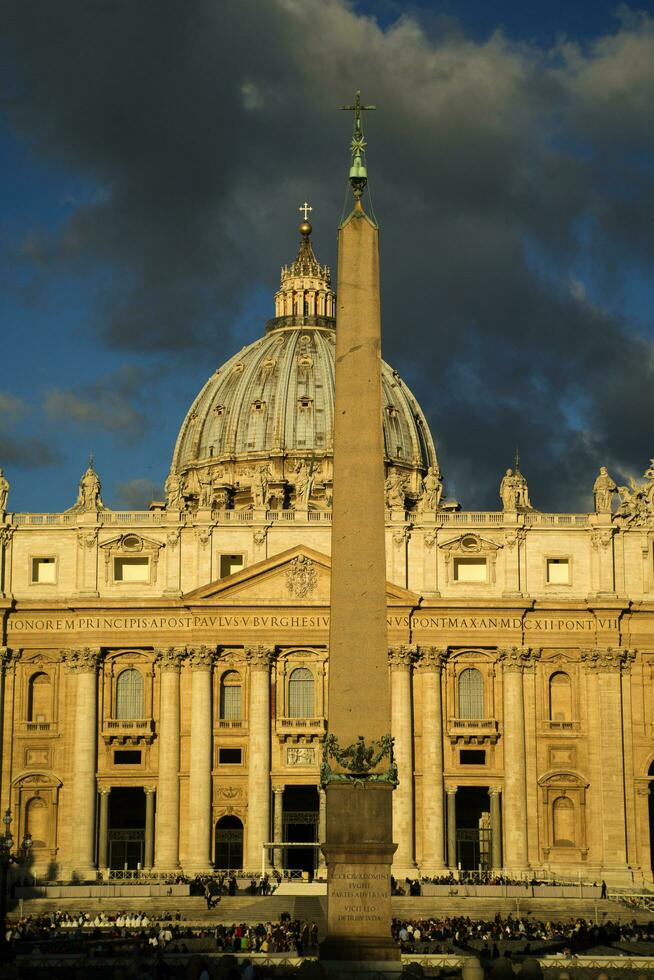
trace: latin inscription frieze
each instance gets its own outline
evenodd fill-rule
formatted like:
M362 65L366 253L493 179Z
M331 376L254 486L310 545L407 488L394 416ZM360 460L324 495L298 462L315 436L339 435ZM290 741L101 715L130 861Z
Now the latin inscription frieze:
M283 614L215 614L211 615L183 614L128 616L124 615L66 616L9 616L7 623L8 630L15 633L49 633L91 631L133 632L138 631L192 631L206 629L260 630L283 629L305 629L328 630L330 621L329 615L318 614L292 615ZM409 629L416 631L510 631L540 634L551 632L566 633L592 633L596 630L619 630L618 617L559 616L555 617L468 615L437 615L416 613L411 616L389 615L387 621L390 630Z

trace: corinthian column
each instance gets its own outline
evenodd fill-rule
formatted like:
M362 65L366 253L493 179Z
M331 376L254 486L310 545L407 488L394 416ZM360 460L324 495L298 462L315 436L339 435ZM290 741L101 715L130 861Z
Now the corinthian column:
M409 877L416 869L414 857L414 834L412 724L411 695L411 666L416 653L411 647L401 646L396 648L390 648L388 652L391 675L391 731L394 741L394 758L397 768L398 784L392 799L393 823L393 836L398 845L393 861L393 872L396 877Z
M247 648L245 652L250 671L249 729L248 778L248 807L245 866L250 872L261 867L263 844L270 840L270 667L273 651L262 646ZM269 865L269 854L265 855L265 865Z
M533 665L535 656L529 649L515 647L499 651L499 658L503 666L503 730L505 779L504 784L504 866L511 871L520 873L528 869L526 766L523 670Z
M3 776L10 771L10 764L4 760L5 748L10 755L12 750L11 741L7 747L4 743L4 712L6 680L6 674L10 667L13 661L17 658L17 654L5 646L0 646L0 801L5 797L5 790ZM0 557L3 552L0 546ZM8 798L6 803L9 804Z
M590 760L592 774L599 783L596 790L590 782L593 795L593 814L598 824L595 834L595 840L601 839L602 847L601 863L603 872L624 872L628 862L625 813L622 674L630 669L633 653L619 649L594 649L582 651L582 661L588 673L588 703Z
M97 745L98 736L97 725L97 674L101 656L99 649L84 648L64 651L62 659L75 687L75 706L73 752L72 818L74 823L71 848L71 871L82 879L95 878L95 840Z
M158 742L159 750L155 842L155 858L157 871L172 871L179 868L179 809L180 801L179 778L180 754L180 668L186 649L171 648L158 651L158 661L160 672L160 701L158 731Z
M420 659L419 664L422 686L422 850L421 872L423 876L431 876L445 869L444 827L445 821L443 769L443 736L441 682L442 667L446 659L447 651L431 647L419 649Z
M190 873L197 874L209 870L211 866L212 782L212 669L215 655L213 650L203 646L187 652L192 674L190 763L189 770L188 852L185 867Z

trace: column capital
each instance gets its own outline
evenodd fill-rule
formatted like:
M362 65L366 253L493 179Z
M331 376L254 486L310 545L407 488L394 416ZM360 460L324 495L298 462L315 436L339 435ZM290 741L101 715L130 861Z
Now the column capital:
M103 797L110 795L112 788L111 786L99 786L98 791L99 795Z
M189 648L187 651L187 659L193 671L211 671L215 659L216 653L215 648L204 646L200 646L195 648Z
M20 652L5 646L0 646L0 675L14 662L20 659Z
M388 658L391 671L409 671L416 658L416 648L411 646L403 645L396 647L390 647L388 650Z
M179 672L183 661L185 659L187 652L185 647L170 647L156 650L156 661L161 671L175 671Z
M447 648L434 647L417 647L418 659L417 667L421 672L436 673L440 673L447 660L448 654Z
M246 647L244 651L246 660L249 666L251 671L268 671L274 656L274 649L259 644L258 646Z
M533 669L540 658L540 651L535 650L525 647L516 647L511 647L498 649L498 661L502 664L504 672L521 672L525 669Z
M458 786L446 786L445 788L445 792L447 796L455 796L457 792L458 788Z
M96 673L103 657L100 648L83 647L85 648L68 649L61 651L61 658L67 672L72 672L76 673L89 672Z
M156 785L145 785L142 787L146 796L154 796L156 792Z
M282 795L285 789L285 784L280 784L282 785L274 785L272 786L272 790L275 795Z
M488 789L489 796L493 797L494 796L499 797L502 793L502 788L499 786L489 786Z
M635 658L635 651L621 648L595 648L582 650L581 655L582 662L586 669L597 672L610 673L630 670L632 664Z

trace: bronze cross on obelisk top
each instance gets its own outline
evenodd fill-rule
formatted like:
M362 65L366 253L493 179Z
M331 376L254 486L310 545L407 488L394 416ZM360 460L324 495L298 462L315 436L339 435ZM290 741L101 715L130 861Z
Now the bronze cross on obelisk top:
M375 110L377 106L371 105L361 105L360 89L356 92L355 105L347 105L339 107L340 109L355 112L355 122L354 127L355 135L362 133L361 120L361 111Z

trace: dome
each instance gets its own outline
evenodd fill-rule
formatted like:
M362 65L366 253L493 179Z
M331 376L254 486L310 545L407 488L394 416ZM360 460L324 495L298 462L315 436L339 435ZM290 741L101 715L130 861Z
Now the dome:
M282 269L281 287L275 297L275 318L268 322L265 336L247 346L216 370L195 399L182 425L173 456L171 473L179 479L186 502L209 506L251 506L253 478L258 468L265 466L272 506L283 507L292 502L299 468L311 470L311 507L330 506L333 448L335 329L335 299L328 269L317 262L309 237L311 227L305 225L296 262ZM390 366L382 361L383 426L387 471L394 469L405 484L408 496L419 493L422 476L431 465L437 468L436 453L424 414L407 386Z

